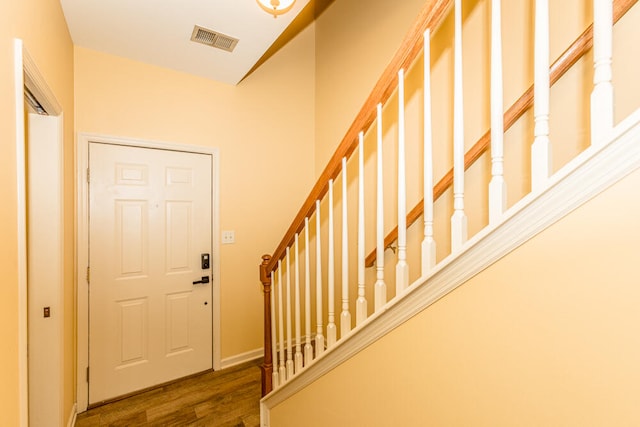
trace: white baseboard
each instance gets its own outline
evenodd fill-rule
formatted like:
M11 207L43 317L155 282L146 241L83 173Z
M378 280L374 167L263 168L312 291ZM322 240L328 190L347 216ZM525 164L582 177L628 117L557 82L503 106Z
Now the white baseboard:
M74 402L74 404L71 409L71 412L68 419L67 426L68 427L74 427L75 425L77 414L77 406Z
M221 360L221 369L225 369L237 365L250 361L255 360L263 356L264 352L264 348L259 348L250 351L229 357L225 358Z

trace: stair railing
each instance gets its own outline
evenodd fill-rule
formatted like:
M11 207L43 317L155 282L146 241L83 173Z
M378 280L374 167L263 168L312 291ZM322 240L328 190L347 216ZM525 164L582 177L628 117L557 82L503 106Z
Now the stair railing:
M463 94L462 85L462 14L460 0L432 0L427 3L396 54L371 93L280 243L272 255L264 255L260 267L260 277L264 291L264 354L262 395L283 385L351 333L352 326L350 296L355 288L355 326L360 326L386 305L388 291L385 279L384 251L396 242L397 253L395 299L400 298L409 284L409 266L407 262L407 228L423 215L424 235L421 247L421 280L436 267L433 204L453 185L453 215L451 219L451 238L452 256L462 251L468 238L464 188L464 172L491 147L491 180L489 184L489 226L499 225L506 208L506 185L503 172L503 134L534 104L534 141L531 147L531 190L543 191L551 173L549 126L549 91L551 86L594 45L594 86L591 98L591 145L602 143L613 128L613 91L611 83L612 25L635 4L636 0L594 0L594 25L587 28L549 68L549 23L548 0L536 0L535 12L534 83L504 114L502 104L502 61L500 0L492 0L491 40L491 127L465 155L464 148ZM430 57L429 41L453 5L454 12L453 168L433 187ZM404 71L413 66L422 52L424 61L423 152L424 198L407 214L406 210L405 129ZM394 94L398 99L397 172L398 226L384 237L382 117L385 104ZM374 121L377 142L376 159L376 249L365 258L364 157L365 134L372 131ZM350 286L348 210L348 160L358 148L357 280ZM339 179L341 183L340 314L336 316L336 261L334 184ZM366 298L365 266L376 266L376 280L373 286L374 306L370 311ZM311 336L311 298L315 299L316 328L315 337ZM315 264L311 262L311 234L315 240ZM327 214L328 230L323 234L323 218ZM311 283L311 269L315 269L315 283ZM300 336L303 323L305 327L305 337ZM326 213L321 213L321 203L326 206ZM304 311L300 304L304 294ZM293 316L291 312L292 300L295 308ZM305 275L301 284L300 271ZM301 266L299 254L304 254ZM291 334L295 324L295 339ZM326 257L326 267L321 261Z
M577 39L554 61L549 70L550 85L553 86L581 58L593 47L593 25L589 25ZM534 86L532 85L504 112L503 127L503 132L508 131L524 114L527 110L533 106L534 98ZM464 159L464 166L465 170L469 169L489 148L493 148L492 137L500 122L498 120L498 125L494 125L466 152ZM434 201L441 197L453 182L453 169L451 169L434 185L432 194ZM614 23L618 22L638 0L614 0L613 5L613 15ZM413 224L424 214L424 199L421 199L407 214L407 227ZM389 248L397 239L397 228L393 228L384 238L384 247ZM374 250L367 255L365 264L368 268L373 266L378 252Z

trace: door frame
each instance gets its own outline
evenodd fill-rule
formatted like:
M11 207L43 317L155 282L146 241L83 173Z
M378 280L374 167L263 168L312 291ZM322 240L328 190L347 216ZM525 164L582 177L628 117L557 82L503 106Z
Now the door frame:
M29 341L28 328L40 333L44 331L41 324L28 325L29 312L38 308L31 307L27 296L28 286L28 268L39 268L39 265L29 265L30 258L28 253L29 243L27 235L28 212L27 201L27 180L26 169L28 160L25 130L25 88L29 90L55 123L57 130L51 139L55 146L51 149L59 155L51 156L47 165L53 168L51 187L63 195L63 167L62 163L64 118L62 108L31 56L22 39L15 38L13 42L14 48L14 85L15 107L17 221L18 313L18 378L19 426L24 427L29 426L29 383L36 381L49 382L56 396L49 396L58 404L48 408L63 412L62 401L63 364L47 364L48 373L44 377L39 375L34 378L29 369L28 345ZM64 360L63 301L64 286L63 269L63 227L62 216L63 206L60 205L51 222L52 227L58 227L54 232L58 241L51 243L61 251L51 265L56 271L52 276L49 284L51 288L46 298L60 311L51 318L52 327L45 331L54 335L49 342L55 347L48 350L55 353L53 360ZM30 358L47 361L47 354L32 353ZM45 414L51 416L60 414Z
M125 138L87 133L78 133L76 145L76 180L77 185L76 212L77 251L76 256L77 294L77 412L84 412L88 406L88 391L87 370L89 359L89 303L87 269L89 262L89 186L87 176L89 165L89 146L91 142L112 144L116 145L212 155L211 187L213 192L212 199L212 356L213 370L221 369L220 330L220 243L219 198L219 150L215 148L129 138Z

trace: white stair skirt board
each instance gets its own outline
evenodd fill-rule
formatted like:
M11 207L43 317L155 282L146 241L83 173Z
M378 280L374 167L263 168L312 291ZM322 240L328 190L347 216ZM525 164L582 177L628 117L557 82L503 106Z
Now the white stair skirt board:
M614 127L608 143L588 148L551 177L540 191L530 193L504 213L502 220L495 225L489 225L464 244L460 251L449 256L440 262L430 275L419 278L405 292L402 298L392 300L380 310L350 332L348 338L337 343L284 386L273 391L261 400L261 427L269 427L269 410L327 373L464 283L468 280L606 189L640 167L640 108Z
M264 348L259 348L247 352L221 359L221 364L220 368L223 369L229 368L240 364L258 359L264 356Z

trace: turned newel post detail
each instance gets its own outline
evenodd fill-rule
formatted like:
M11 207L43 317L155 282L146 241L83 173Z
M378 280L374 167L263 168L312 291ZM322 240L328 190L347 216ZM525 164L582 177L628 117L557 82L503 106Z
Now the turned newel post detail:
M263 255L260 267L260 280L263 286L264 300L264 357L263 364L261 368L262 374L262 396L268 394L273 388L272 380L273 366L272 354L271 317L271 273L266 269L271 259L271 255Z

